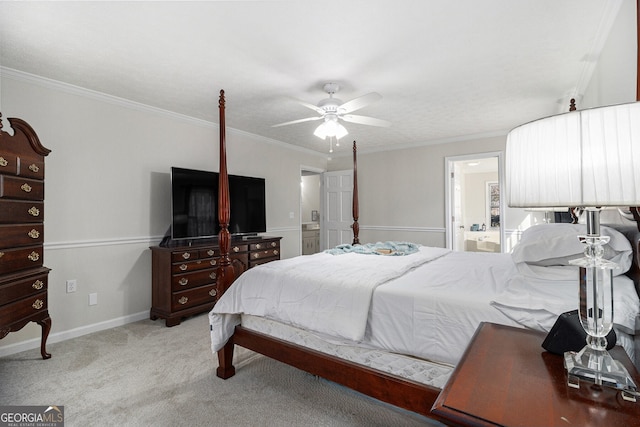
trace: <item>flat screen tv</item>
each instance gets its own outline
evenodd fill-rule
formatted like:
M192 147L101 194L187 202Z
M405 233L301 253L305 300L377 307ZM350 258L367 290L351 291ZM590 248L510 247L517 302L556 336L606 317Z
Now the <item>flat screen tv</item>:
M184 168L171 167L171 198L172 212L171 235L172 240L213 238L217 236L220 230L217 208L218 202L218 173ZM265 179L245 176L229 175L230 210L231 208L229 230L232 235L253 235L266 231Z

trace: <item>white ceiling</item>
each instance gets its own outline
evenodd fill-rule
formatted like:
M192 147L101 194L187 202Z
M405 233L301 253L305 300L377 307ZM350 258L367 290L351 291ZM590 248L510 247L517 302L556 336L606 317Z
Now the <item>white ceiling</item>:
M357 140L360 151L388 149L502 134L522 123L566 110L567 98L583 94L622 0L423 0L267 1L155 2L0 2L0 65L6 70L22 71L211 122L218 122L218 90L226 90L228 127L325 153L329 143L311 135L319 121L274 128L274 124L315 115L295 100L315 104L327 95L321 89L325 82L337 82L343 87L336 97L346 101L373 91L380 93L383 99L355 112L393 122L389 129L344 123L350 133L343 141ZM340 151L350 150L350 144L341 144Z

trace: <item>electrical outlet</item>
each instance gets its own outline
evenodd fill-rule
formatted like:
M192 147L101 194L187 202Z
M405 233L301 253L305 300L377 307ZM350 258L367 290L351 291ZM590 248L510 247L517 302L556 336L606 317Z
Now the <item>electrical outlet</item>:
M97 305L98 301L97 297L97 293L90 293L89 296L89 304L90 306L95 305Z
M76 279L66 280L66 291L67 293L71 293L76 292L77 288L77 283Z

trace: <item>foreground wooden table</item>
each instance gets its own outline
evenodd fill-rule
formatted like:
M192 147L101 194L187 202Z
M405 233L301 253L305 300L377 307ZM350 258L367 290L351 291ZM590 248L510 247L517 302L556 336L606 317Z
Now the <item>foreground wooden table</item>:
M488 323L482 323L454 372L433 406L432 413L448 424L463 426L626 426L640 426L640 399L636 403L623 400L619 392L606 388L599 390L586 383L581 383L580 390L567 387L563 357L546 352L541 346L546 334L538 332ZM616 346L611 352L612 356L624 364L636 383L640 385L640 376L622 348Z

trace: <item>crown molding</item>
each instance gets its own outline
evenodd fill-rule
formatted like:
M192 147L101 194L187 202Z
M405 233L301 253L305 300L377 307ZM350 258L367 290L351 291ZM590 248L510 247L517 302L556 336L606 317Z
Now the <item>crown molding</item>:
M185 122L194 125L201 126L218 130L220 124L182 114L115 96L48 78L32 74L22 71L0 66L0 77L7 78L66 93L126 108L145 113L157 115L174 120ZM325 158L326 155L313 150L297 146L237 129L227 127L227 134L233 134L255 139L263 143L277 146L286 149L300 152L318 157Z

